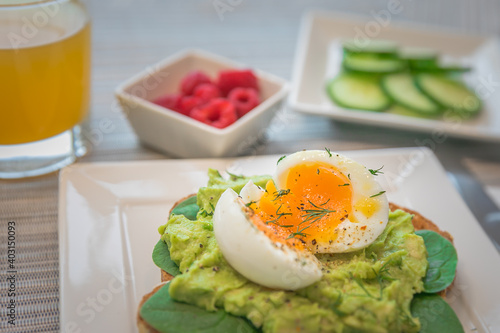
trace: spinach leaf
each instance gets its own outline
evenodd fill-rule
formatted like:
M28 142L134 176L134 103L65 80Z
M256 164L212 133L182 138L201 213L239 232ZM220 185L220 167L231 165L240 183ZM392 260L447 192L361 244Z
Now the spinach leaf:
M463 333L464 330L460 322L453 309L437 294L428 294L422 293L414 296L411 305L411 311L413 316L419 318L421 325L420 333Z
M172 214L177 215L183 215L190 220L196 220L197 214L199 210L199 206L197 204L197 196L195 195L196 196L192 196L178 204L172 211Z
M173 276L179 275L181 273L176 263L171 259L169 250L167 245L164 241L160 239L154 248L152 256L153 262L160 268Z
M446 289L453 281L455 276L457 263L457 253L452 243L434 231L426 230L420 230L415 233L423 238L428 254L428 258L429 266L424 281L424 291L427 293L435 293Z
M180 332L187 333L208 333L231 332L251 333L259 331L244 318L231 315L222 310L214 312L210 312L195 306L174 301L169 294L169 284L166 284L148 299L143 305L140 310L141 317L154 328L163 333L176 333Z

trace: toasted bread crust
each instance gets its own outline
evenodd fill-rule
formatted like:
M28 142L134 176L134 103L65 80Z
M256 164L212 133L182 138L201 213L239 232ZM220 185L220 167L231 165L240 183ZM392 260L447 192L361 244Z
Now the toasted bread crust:
M453 243L453 238L448 232L440 230L433 222L423 216L419 213L413 210L397 205L393 203L389 203L390 210L393 211L399 209L404 211L413 215L412 223L416 231L417 230L430 230L436 232Z
M192 194L191 194L187 196L182 198L176 202L174 204L170 210L169 212L169 216L171 215L173 210L182 202L194 196L196 196L196 194L194 193Z
M154 288L151 292L143 296L143 297L138 307L137 320L137 325L139 333L161 333L149 325L141 316L139 311L145 302L162 287L166 284L162 283Z
M453 243L453 237L448 232L440 230L434 223L419 213L413 210L397 205L393 203L389 203L389 207L391 211L399 209L404 211L413 215L412 223L416 231L417 230L431 230L436 232ZM143 303L148 299L167 282L173 279L173 276L161 269L161 277L162 285L158 286L150 293L144 296L140 304L138 310L142 307ZM137 323L140 333L160 333L145 322L138 311ZM170 214L175 207L181 202L195 195L194 193L176 202L169 213ZM446 289L439 293L442 297L446 297L446 292L452 287L453 283Z

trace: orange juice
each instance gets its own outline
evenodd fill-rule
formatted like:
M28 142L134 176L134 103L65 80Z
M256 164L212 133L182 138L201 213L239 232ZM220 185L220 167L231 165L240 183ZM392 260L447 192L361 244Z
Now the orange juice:
M88 111L90 90L90 25L87 19L78 21L75 16L60 10L57 14L64 18L53 18L44 25L40 24L40 19L31 24L24 21L13 23L5 19L0 22L0 36L5 31L10 31L10 36L4 33L0 40L0 145L9 145L27 143L50 138L72 128L84 119Z

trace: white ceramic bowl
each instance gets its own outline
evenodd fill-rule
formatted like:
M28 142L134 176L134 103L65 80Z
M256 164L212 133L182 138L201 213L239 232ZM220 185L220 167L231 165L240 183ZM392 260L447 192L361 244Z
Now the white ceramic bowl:
M231 125L223 129L215 128L183 115L150 102L165 94L178 92L179 83L183 77L191 71L198 70L204 71L211 77L215 78L220 70L248 67L224 58L199 50L188 50L172 56L148 68L122 84L116 89L115 94L135 132L145 145L178 157L190 158L233 156L240 155L259 138L273 117L280 108L288 92L288 83L284 80L273 75L254 69L253 70L258 79L261 95L261 103L256 107Z

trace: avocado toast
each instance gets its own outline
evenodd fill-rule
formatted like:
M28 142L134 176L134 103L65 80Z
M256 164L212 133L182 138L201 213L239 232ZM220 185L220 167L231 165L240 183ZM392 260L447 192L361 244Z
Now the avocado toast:
M220 193L212 192L207 196L200 190L198 197L199 210L194 221L184 217L176 207L167 225L160 228L163 241L158 243L165 248L177 268L176 277L168 286L160 289L160 293L177 301L194 305L196 310L204 309L211 313L224 310L235 318L246 317L252 324L249 329L262 328L264 332L287 332L293 330L304 332L425 332L423 328L429 321L413 311L413 302L410 313L410 302L422 299L427 300L425 294L414 295L422 292L435 293L447 288L453 280L455 266L451 265L453 272L451 279L448 273L447 281L438 281L428 273L434 270L432 255L434 251L425 240L437 237L444 240L439 234L429 231L420 236L415 234L414 229L440 230L435 225L418 214L412 219L410 214L392 205L388 224L383 233L370 246L358 251L336 254L316 254L322 264L323 277L316 283L295 292L265 288L247 280L225 262L214 238L210 215L204 209L216 205ZM179 327L177 317L167 316L173 327L161 320L157 298L153 297L141 306L138 324L145 331L154 327L163 332L176 331L171 328L177 326L177 331L197 331ZM218 172L212 172L210 184L223 191L220 187L233 187L238 193L248 180L235 175L226 185ZM167 280L172 277L163 273L162 279ZM215 328L206 332L216 332L221 330ZM204 200L214 200L209 206ZM258 183L266 179L252 179ZM428 269L428 259L432 270ZM440 234L449 237L445 232Z

